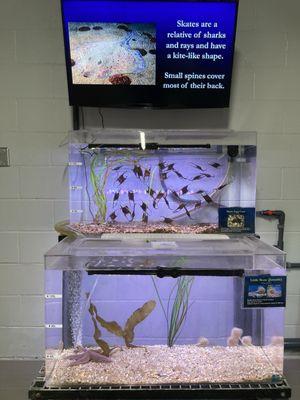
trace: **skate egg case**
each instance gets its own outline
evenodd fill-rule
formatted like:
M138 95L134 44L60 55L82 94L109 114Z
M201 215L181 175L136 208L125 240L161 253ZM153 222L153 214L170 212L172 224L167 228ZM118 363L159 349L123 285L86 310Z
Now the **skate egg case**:
M125 395L133 390L155 393L159 390L175 391L188 390L227 389L236 384L249 388L276 385L283 381L283 352L284 314L286 287L285 253L263 242L254 236L256 161L255 134L228 132L102 130L73 132L70 137L69 183L70 187L70 222L64 228L65 238L45 254L45 289L46 385L50 388L90 388L118 397L118 389Z

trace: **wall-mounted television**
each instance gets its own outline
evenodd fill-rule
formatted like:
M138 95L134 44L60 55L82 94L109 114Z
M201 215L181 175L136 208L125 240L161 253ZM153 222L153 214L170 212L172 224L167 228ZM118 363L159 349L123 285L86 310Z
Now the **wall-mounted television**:
M207 0L189 1L165 0L161 1L151 0L62 0L62 12L70 105L106 107L216 108L229 107L232 70L238 5L238 0L211 1Z

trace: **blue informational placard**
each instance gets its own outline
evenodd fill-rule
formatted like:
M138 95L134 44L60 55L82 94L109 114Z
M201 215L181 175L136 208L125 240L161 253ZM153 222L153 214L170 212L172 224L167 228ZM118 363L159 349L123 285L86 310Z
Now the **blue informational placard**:
M226 233L255 233L255 208L230 207L230 208L223 207L219 209L219 228L221 232Z
M286 276L278 276L260 275L258 276L246 276L244 284L244 308L251 308L274 307L286 307Z

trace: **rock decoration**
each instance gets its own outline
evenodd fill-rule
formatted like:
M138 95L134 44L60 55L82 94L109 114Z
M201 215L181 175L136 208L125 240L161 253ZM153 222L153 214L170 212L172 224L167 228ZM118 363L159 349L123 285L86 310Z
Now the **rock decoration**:
M241 339L243 332L243 330L239 328L235 327L231 330L231 334L230 336L227 340L227 345L230 347L237 346L239 343Z
M250 336L245 336L241 338L241 343L246 346L248 346L252 345L252 337Z
M208 339L204 337L200 337L197 344L200 347L207 347L209 345L209 341Z

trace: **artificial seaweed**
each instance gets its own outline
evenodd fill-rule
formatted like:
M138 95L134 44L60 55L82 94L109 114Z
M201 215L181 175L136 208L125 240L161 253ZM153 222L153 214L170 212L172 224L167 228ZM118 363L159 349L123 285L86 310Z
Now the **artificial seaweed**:
M115 321L106 321L97 314L97 311L96 314L96 319L100 324L101 326L111 333L112 333L117 336L122 337L123 337L123 331L119 324Z
M110 348L108 344L102 339L100 339L101 335L101 332L99 328L98 327L97 322L95 318L94 313L95 313L97 317L97 311L95 306L91 303L90 302L89 312L91 316L93 322L94 328L94 333L93 338L94 336L95 341L101 349L103 353L106 357L109 357L110 352Z
M123 336L125 340L126 345L129 346L132 342L134 338L134 330L137 325L141 322L152 312L156 305L156 302L153 300L151 300L147 302L142 306L135 311L133 313L128 319L125 325L124 331L123 332Z
M125 325L124 329L115 321L107 321L102 318L98 313L96 306L91 302L89 308L89 312L91 316L94 326L94 339L101 349L104 355L108 357L112 349L104 340L100 339L101 335L101 331L98 327L97 320L101 326L109 332L119 337L123 338L127 347L133 347L132 342L134 339L134 330L136 326L144 320L152 312L156 305L156 303L153 299L143 304L143 306L134 311L127 321Z

